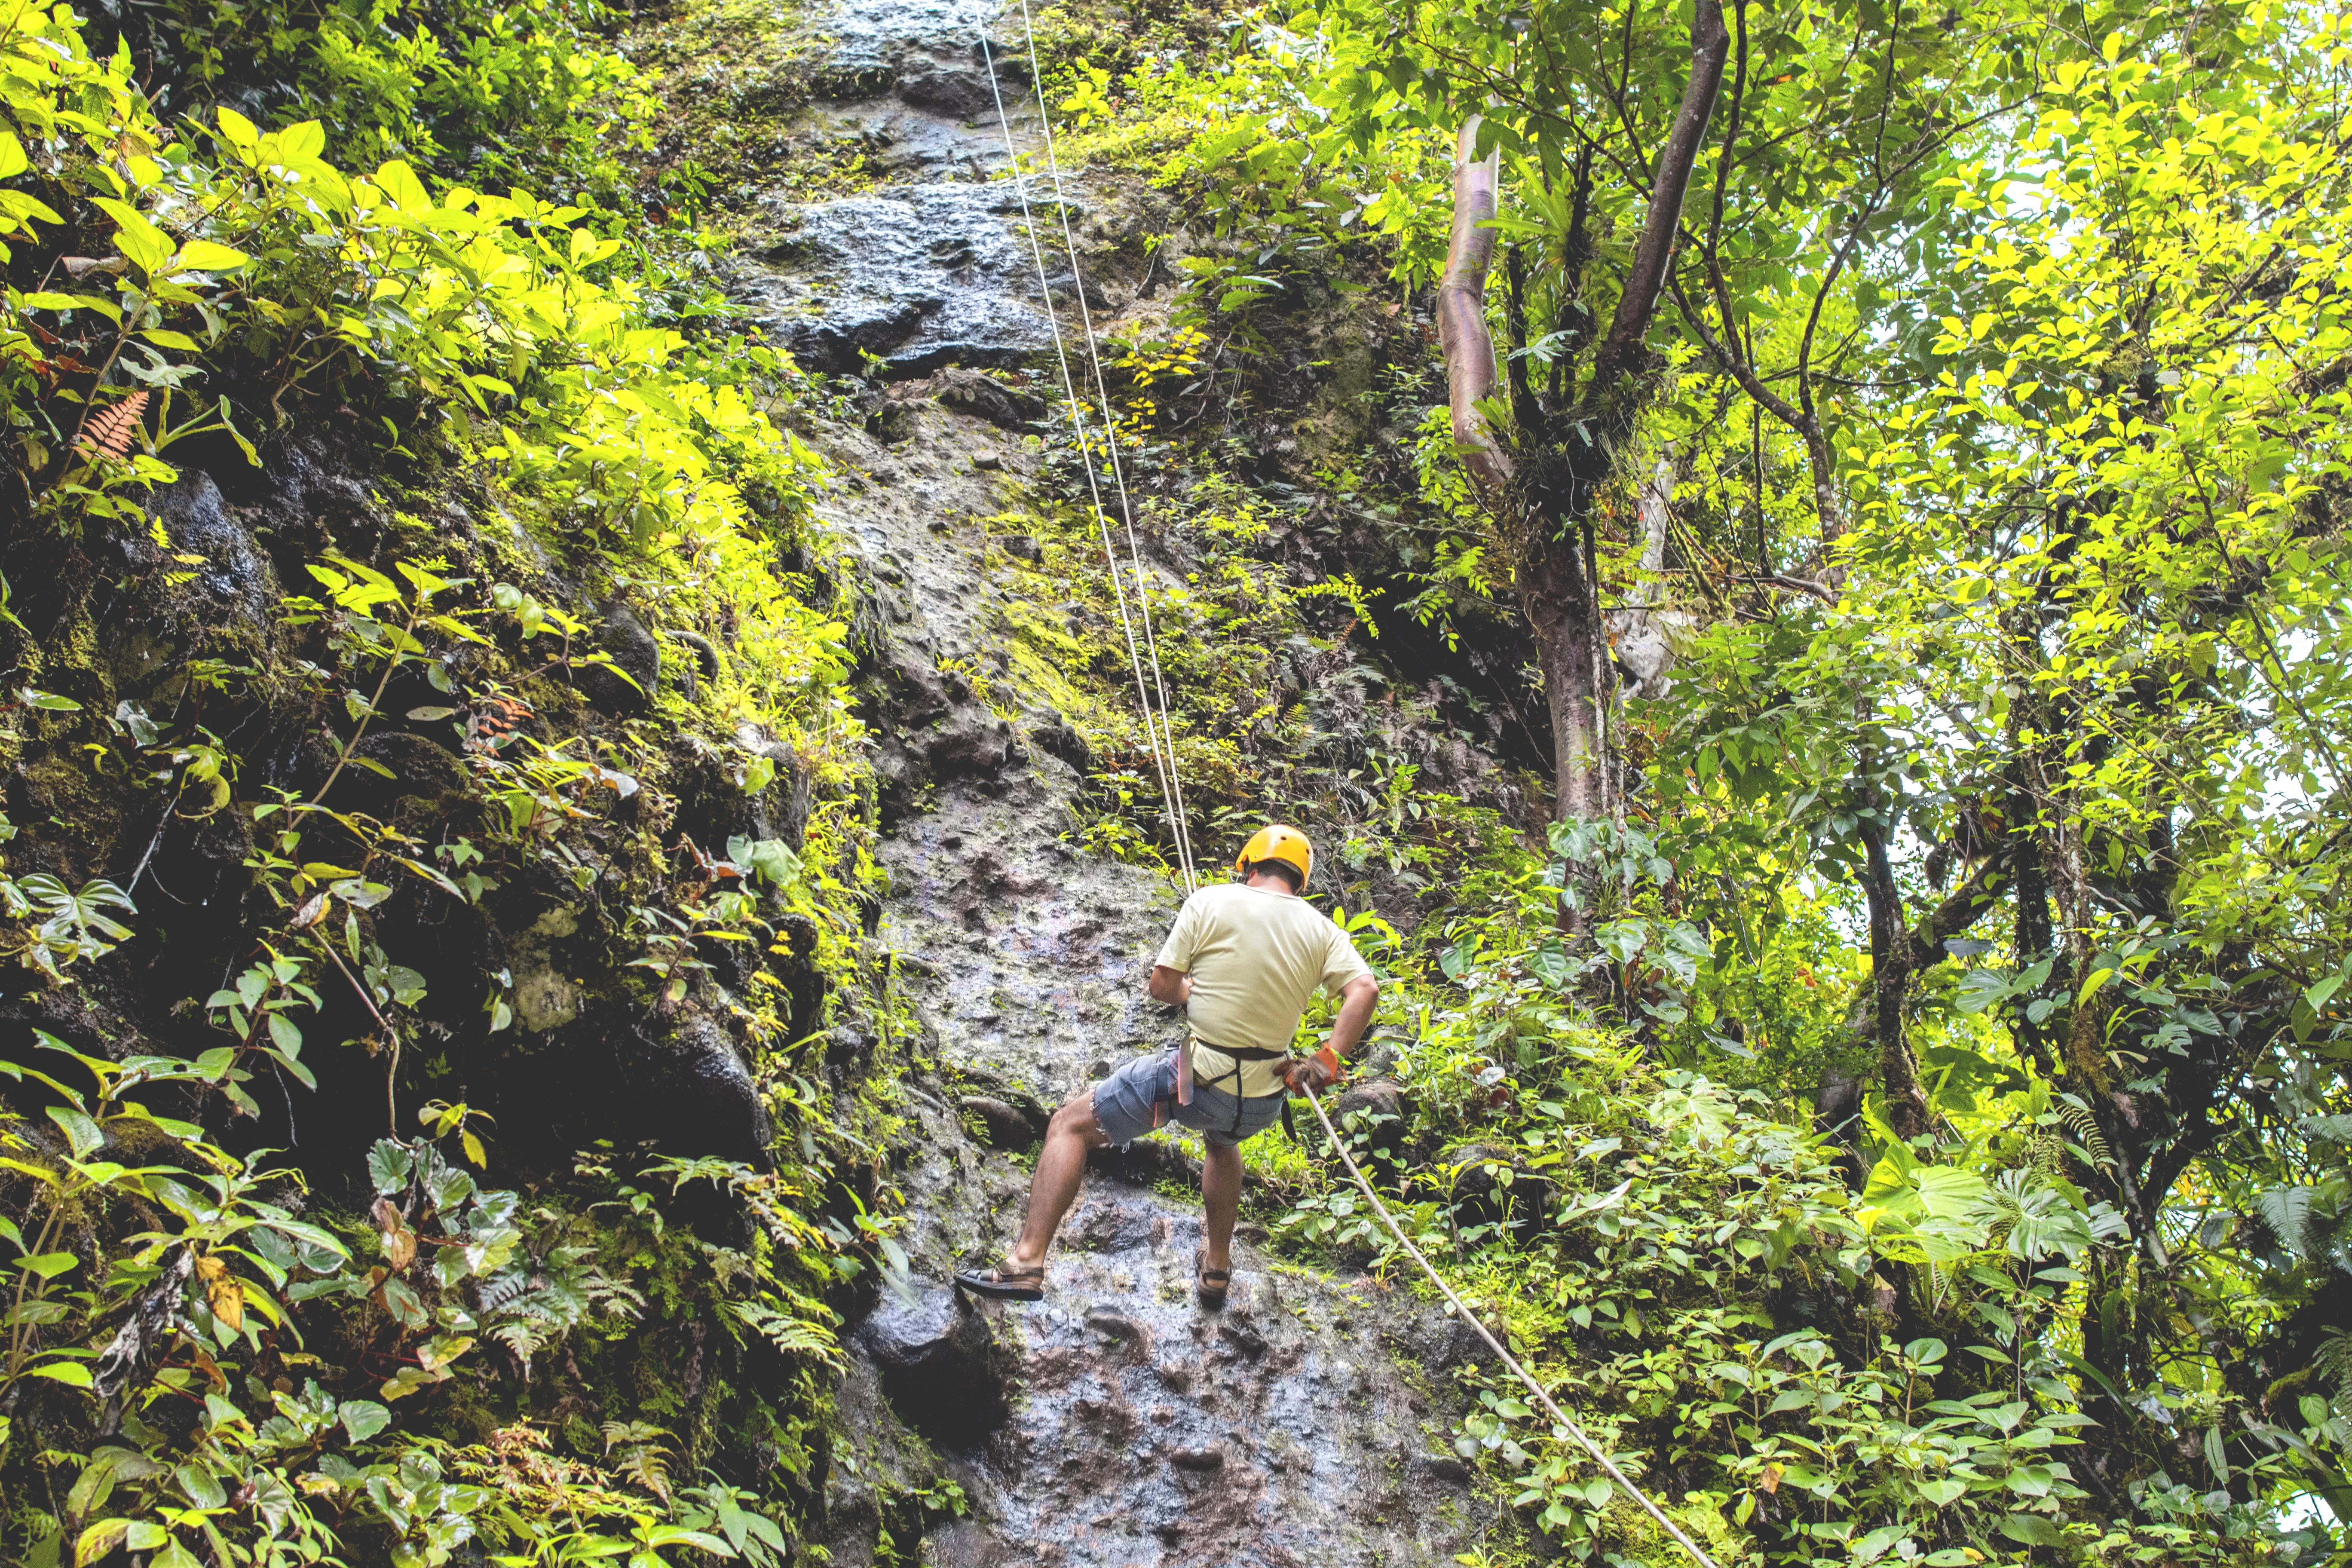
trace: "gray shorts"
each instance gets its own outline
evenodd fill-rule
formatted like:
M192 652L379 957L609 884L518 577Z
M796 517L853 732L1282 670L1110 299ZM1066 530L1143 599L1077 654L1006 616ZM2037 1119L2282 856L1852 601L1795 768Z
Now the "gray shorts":
M1285 1095L1243 1098L1194 1082L1191 1105L1178 1104L1176 1052L1172 1049L1135 1059L1097 1085L1092 1097L1097 1125L1113 1144L1123 1145L1171 1121L1199 1131L1211 1147L1232 1147L1268 1127L1278 1118Z

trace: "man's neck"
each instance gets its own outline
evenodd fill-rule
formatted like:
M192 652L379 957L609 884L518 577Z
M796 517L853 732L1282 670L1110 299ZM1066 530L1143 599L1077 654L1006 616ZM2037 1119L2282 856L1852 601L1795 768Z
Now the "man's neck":
M1260 874L1250 877L1244 885L1253 889L1268 892L1286 897L1297 896L1287 882L1278 876L1271 874Z

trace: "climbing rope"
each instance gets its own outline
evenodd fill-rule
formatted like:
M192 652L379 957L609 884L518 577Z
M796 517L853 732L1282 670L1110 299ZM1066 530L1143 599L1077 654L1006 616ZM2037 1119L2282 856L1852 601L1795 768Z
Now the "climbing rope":
M1131 497L1126 483L1116 438L1116 424L1102 367L1099 341L1093 328L1069 218L1069 204L1064 197L1051 118L1044 100L1042 75L1026 0L1020 0L1024 36L1044 136L1046 161L1081 321L1106 435L1106 445L1119 500L1130 559L1135 574L1146 647L1158 699L1167 752L1167 774L1173 792L1175 818L1180 825L1177 847L1189 890L1196 882L1189 826L1170 720L1171 712L1157 647L1156 635L1143 585L1140 552L1136 535Z
M1116 426L1070 224L1026 0L1020 0L1035 99L1044 130L1046 162L1101 417L1103 440L1122 514L1142 638L1136 637L1084 416L1048 280L1026 186L984 28L979 39L1049 322L1073 431L1077 438L1157 774L1162 785L1165 812L1188 894L1198 886L1171 722L1171 710L1152 625L1132 508L1118 449ZM1719 1567L1569 1415L1462 1300L1403 1232L1340 1139L1315 1090L1306 1096L1350 1176L1391 1235L1459 1315L1477 1331L1563 1432L1589 1454L1613 1483L1633 1499L1701 1568Z
M1446 1300L1453 1310L1474 1328L1551 1417L1558 1427L1590 1455L1610 1479L1639 1503L1701 1568L1719 1567L1642 1489L1625 1476L1613 1461L1553 1399L1477 1316L1472 1312L1399 1226L1339 1137L1315 1090L1308 1089L1305 1093L1329 1142L1355 1183L1397 1242Z
M1101 403L1103 446L1110 460L1113 486L1123 511L1138 616L1131 619L1097 469L1091 437L1082 409L1045 268L1025 180L1005 110L990 43L983 28L979 39L1055 352L1067 409L1085 470L1155 769L1161 788L1164 812L1187 894L1197 889L1198 881L1177 767L1170 710L1150 616L1144 571L1116 439L1116 428L1068 220L1027 10L1023 0L1024 30L1029 30L1033 86L1045 131L1055 205L1058 208L1088 353ZM1139 644L1134 627L1139 618L1144 632ZM1147 650L1151 672L1147 684L1144 669Z

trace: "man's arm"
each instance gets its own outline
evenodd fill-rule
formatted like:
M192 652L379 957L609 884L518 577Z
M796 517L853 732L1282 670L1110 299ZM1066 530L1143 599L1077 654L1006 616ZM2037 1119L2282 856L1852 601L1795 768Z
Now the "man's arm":
M1152 1000L1171 1005L1183 1005L1188 1003L1192 983L1191 973L1155 963L1148 978L1147 990Z
M1375 1008L1380 989L1377 982L1370 974L1362 974L1350 981L1341 991L1341 1005L1326 1043L1335 1055L1344 1059L1350 1056Z

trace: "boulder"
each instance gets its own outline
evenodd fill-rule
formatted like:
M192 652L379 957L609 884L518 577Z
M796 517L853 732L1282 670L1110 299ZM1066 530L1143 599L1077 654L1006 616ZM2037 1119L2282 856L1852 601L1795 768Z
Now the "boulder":
M589 700L599 709L616 714L635 714L646 710L660 677L662 662L659 644L628 606L616 605L609 609L597 632L602 649L610 656L612 668L593 664L578 671L578 685Z
M1507 1220L1513 1231L1525 1234L1546 1224L1558 1195L1553 1182L1539 1173L1516 1167L1496 1151L1483 1144L1468 1143L1444 1151L1435 1161L1442 1172L1461 1167L1451 1178L1448 1200L1457 1224L1465 1226Z
M229 511L212 476L194 469L173 483L155 489L147 507L170 542L168 556L143 533L126 536L122 547L135 566L166 569L183 579L173 595L174 612L218 630L240 631L267 625L275 582L268 561L243 522ZM319 584L305 578L294 592L320 594ZM188 560L188 556L202 556L201 564Z
M1390 1156L1402 1147L1413 1118L1414 1103L1408 1090L1393 1079L1382 1078L1361 1080L1345 1089L1328 1106L1330 1117L1344 1136L1355 1134L1374 1152Z
M665 1152L683 1155L715 1155L767 1169L772 1129L757 1085L740 1047L718 1020L698 1009L680 1013L666 1029L652 1022L636 1028L625 1043L616 1089L622 1098L614 1112Z
M940 405L1008 429L1017 429L1045 417L1049 408L1044 400L976 371L952 366L931 379L932 395Z
M1011 725L976 703L959 708L945 723L913 739L932 780L942 783L963 778L983 778L994 775L1012 759L1015 738Z
M981 1122L984 1142L991 1149L1021 1152L1035 1146L1042 1141L1045 1130L1043 1115L992 1096L964 1095L957 1102L960 1110Z
M978 1447L1010 1414L1005 1392L1011 1361L996 1342L987 1319L963 1303L955 1291L934 1288L911 1301L888 1297L856 1331L853 1343L877 1369L886 1398L902 1422L945 1449L966 1450Z
M438 801L465 793L470 780L464 764L447 747L426 736L396 730L377 730L362 737L352 752L354 760L344 766L328 803L339 809L357 811L389 821L403 800ZM320 761L328 768L333 767L331 749L320 752ZM362 763L360 758L389 771L390 778Z

